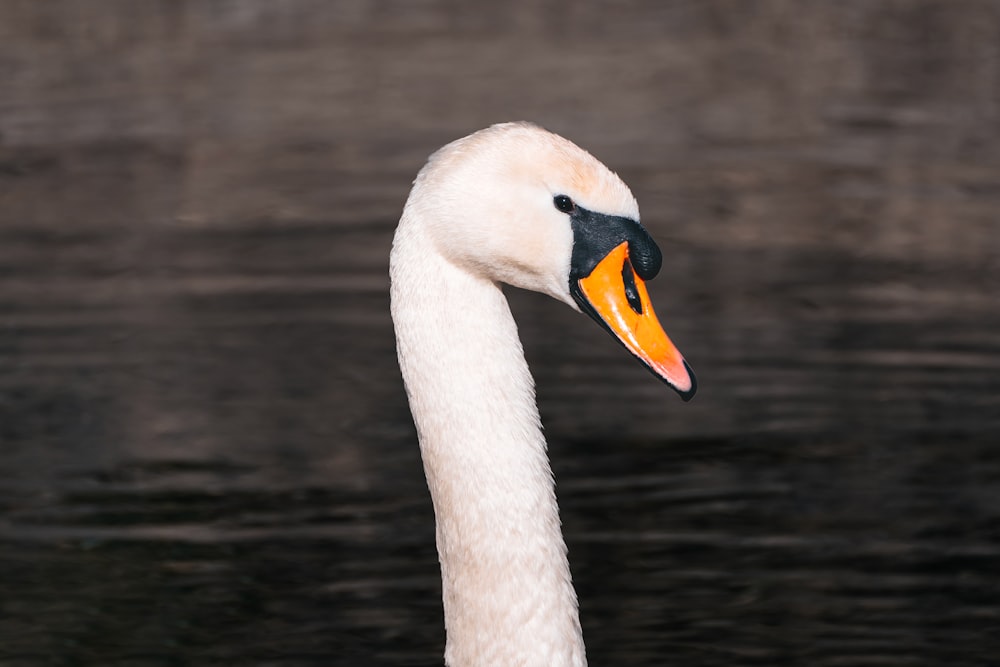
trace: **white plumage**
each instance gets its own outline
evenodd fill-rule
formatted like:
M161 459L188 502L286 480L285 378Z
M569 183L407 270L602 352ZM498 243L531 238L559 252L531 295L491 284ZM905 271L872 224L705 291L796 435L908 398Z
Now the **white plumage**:
M446 665L577 667L587 663L547 454L530 375L510 310L499 282L545 293L579 310L570 279L575 239L570 215L553 205L553 197L568 196L579 209L638 221L637 203L626 185L604 165L573 143L530 124L499 124L449 144L433 155L416 179L396 232L390 263L392 308L399 360L418 434L427 480L434 504L447 634ZM667 380L683 392L694 393L693 380L678 353Z

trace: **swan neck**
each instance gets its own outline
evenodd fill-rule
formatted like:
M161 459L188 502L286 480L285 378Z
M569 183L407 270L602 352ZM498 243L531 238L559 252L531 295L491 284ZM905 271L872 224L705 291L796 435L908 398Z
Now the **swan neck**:
M498 285L454 264L438 253L416 220L404 213L396 236L390 262L392 310L399 360L420 442L422 457L436 516L436 538L441 568L447 642L445 661L451 667L482 665L582 666L586 663L576 601L560 526L553 481L534 396L534 387L508 304Z

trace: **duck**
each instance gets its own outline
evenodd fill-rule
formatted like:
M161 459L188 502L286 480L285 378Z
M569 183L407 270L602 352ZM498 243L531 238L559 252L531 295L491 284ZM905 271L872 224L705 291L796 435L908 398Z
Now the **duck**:
M399 363L434 510L446 638L444 661L448 667L580 667L586 665L586 653L552 475L531 375L503 285L537 291L591 317L644 366L687 401L697 392L694 372L662 328L651 304L646 284L662 267L662 252L640 221L637 201L625 183L604 164L571 141L529 122L495 124L452 142L432 154L416 176L397 225L390 254L390 305Z

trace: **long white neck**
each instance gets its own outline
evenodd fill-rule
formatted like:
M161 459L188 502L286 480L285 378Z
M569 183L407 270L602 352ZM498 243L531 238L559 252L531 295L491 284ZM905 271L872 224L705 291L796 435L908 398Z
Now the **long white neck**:
M581 667L586 661L575 592L572 586L551 473L535 401L533 384L508 304L498 285L459 268L440 255L411 214L405 214L396 235L390 263L392 308L399 360L419 438L427 480L435 510L447 640L445 663L451 667L480 665L509 666Z

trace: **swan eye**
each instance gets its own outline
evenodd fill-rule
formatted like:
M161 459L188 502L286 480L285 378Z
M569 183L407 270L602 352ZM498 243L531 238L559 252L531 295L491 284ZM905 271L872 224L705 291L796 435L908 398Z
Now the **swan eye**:
M556 195L553 201L556 208L560 211L566 213L570 213L575 210L576 207L571 198L565 195Z

